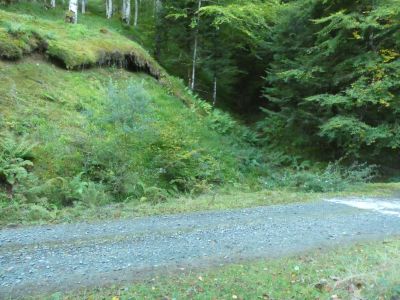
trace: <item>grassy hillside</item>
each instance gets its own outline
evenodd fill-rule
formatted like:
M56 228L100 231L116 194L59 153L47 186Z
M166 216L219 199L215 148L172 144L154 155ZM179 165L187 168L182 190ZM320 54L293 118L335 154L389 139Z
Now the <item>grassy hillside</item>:
M0 58L8 60L16 60L33 53L40 53L44 55L55 63L67 69L81 69L96 66L118 66L133 71L145 72L158 79L161 84L167 88L168 92L173 94L189 106L193 105L191 97L183 91L185 86L178 80L172 77L153 59L151 55L137 43L121 34L117 29L121 29L121 26L113 26L99 17L88 15L86 24L68 24L63 21L64 9L58 9L48 13L41 6L25 3L20 6L3 7L3 8L20 9L19 13L8 12L0 9ZM33 14L22 14L26 11Z
M0 11L1 28L0 35L1 46L0 51L0 56L9 59L19 59L25 54L29 54L36 51L42 51L50 57L62 62L68 69L101 64L123 63L134 64L130 67L147 70L151 74L157 77L164 75L161 68L144 49L134 42L105 28L90 28L80 24L74 25L63 22L62 19L57 22L40 19L33 16Z
M218 134L217 116L214 112L204 117L194 109L189 108L159 85L155 79L143 73L132 73L122 69L106 68L83 71L65 71L35 56L16 63L1 61L0 66L1 119L2 150L15 158L8 160L16 168L21 167L16 160L34 163L28 166L29 174L16 174L3 185L16 183L12 192L18 194L20 189L27 201L44 201L44 197L53 204L66 206L81 198L83 194L95 201L102 199L96 193L102 191L120 201L130 198L152 201L159 201L176 192L201 192L214 186L254 180L254 178L243 179L246 158L252 148L230 134ZM44 183L43 192L36 187ZM33 180L39 180L34 185L27 182ZM64 195L60 197L60 189L64 191ZM27 178L34 173L35 179ZM22 187L24 181L29 187Z
M255 137L250 131L240 126L224 113L212 110L210 106L186 91L180 82L167 74L151 57L148 53L134 42L109 29L66 24L0 10L0 55L3 59L0 63L0 133L2 137L0 144L1 159L0 170L2 216L10 216L10 212L27 210L27 214L34 214L29 219L41 218L48 211L78 203L87 207L122 201L134 201L156 203L181 193L197 194L221 186L240 184L250 186L257 184L257 167L255 163L261 152L250 145Z

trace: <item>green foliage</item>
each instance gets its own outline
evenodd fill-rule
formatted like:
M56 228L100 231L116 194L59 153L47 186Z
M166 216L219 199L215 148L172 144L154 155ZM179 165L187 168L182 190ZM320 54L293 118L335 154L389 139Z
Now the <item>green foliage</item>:
M29 171L33 166L31 151L34 145L30 144L27 140L22 139L19 141L13 137L9 135L2 135L0 141L0 188L9 186L11 193L13 187L27 179L29 175Z
M212 188L213 184L218 185L224 183L223 173L221 171L221 165L209 152L202 150L184 150L181 145L176 144L175 147L168 149L164 148L164 150L156 159L156 165L160 166L159 170L161 177L171 185L175 191L194 193L204 192Z
M150 36L155 36L156 44L151 43L147 47L153 47L159 61L173 74L185 79L186 84L190 83L193 64L194 46L196 39L196 71L195 90L205 99L216 101L218 106L238 111L242 113L247 110L258 109L258 94L263 82L261 78L266 64L260 60L267 56L265 49L266 45L265 41L271 26L275 21L275 12L280 5L278 1L239 1L225 0L216 2L202 1L200 10L198 0L188 0L162 1L162 9L159 13L154 31L150 31ZM214 84L218 87L214 91Z
M222 134L225 134L233 131L236 126L236 122L232 119L230 115L217 110L211 112L208 119L209 119L210 125L209 123L210 128Z
M82 72L68 72L36 59L29 59L17 64L0 62L0 77L4 79L0 91L5 97L1 103L3 119L1 130L27 135L39 145L34 149L35 165L31 173L31 178L14 190L15 200L24 205L42 205L50 211L64 207L89 207L96 203L120 202L151 203L164 202L172 196L184 193L196 194L224 186L256 184L259 171L258 162L262 162L262 152L255 148L251 132L228 115L212 108L209 104L190 94L192 104L189 108L172 96L151 77L112 68L95 69Z
M130 82L126 88L122 87L122 90L111 82L108 89L108 100L106 103L104 121L118 127L123 131L127 133L132 132L140 132L144 133L149 127L149 126L154 120L154 113L150 104L150 96L143 87L143 83L135 82Z
M109 202L110 198L106 193L104 187L100 184L86 181L81 178L83 174L79 174L71 178L60 177L49 180L43 184L29 189L28 201L39 203L46 199L45 201L53 204L59 207L71 206L79 203L86 206L90 207L103 205Z
M318 0L301 0L287 6L281 12L279 25L275 26L271 44L274 54L274 58L268 71L268 83L265 94L269 102L266 120L262 124L267 142L282 145L290 143L287 148L296 149L309 149L324 159L334 160L344 156L350 161L356 159L399 167L398 152L400 145L398 120L399 116L400 74L399 70L400 63L399 24L400 12L398 1L337 1L332 4Z
M354 164L349 167L343 167L337 162L335 163L330 163L325 169L321 171L317 169L311 170L304 168L307 165L303 163L297 170L292 170L272 172L270 177L264 178L264 184L269 188L276 188L287 187L306 192L320 192L324 193L329 192L336 192L345 190L355 185L363 184L372 180L376 175L376 168L373 166L368 166L364 164Z
M218 4L209 5L201 8L199 12L201 16L206 16L211 17L212 21L210 25L219 28L224 25L226 25L241 35L241 42L244 43L246 39L254 48L265 42L265 34L269 29L269 25L275 23L276 13L279 7L279 1L271 0L273 1L252 1L251 3L238 1L230 3L229 2L224 5Z
M227 178L234 181L237 175L234 171L232 157L223 157L219 151L212 147L202 147L206 139L224 135L235 140L222 147L237 151L235 147L241 145L245 146L246 141L235 135L240 127L232 118L227 115L210 109L209 105L199 100L194 100L193 112L189 114L182 114L178 111L168 113L177 115L172 117L157 109L144 87L145 82L140 83L129 81L119 85L111 83L108 89L108 96L103 109L91 117L93 126L92 141L85 164L86 168L85 174L94 180L105 183L110 188L110 192L118 198L140 199L144 198L154 202L161 201L167 197L169 193L185 192L190 193L198 193L227 182ZM202 121L195 117L198 111L204 112L208 115ZM210 136L209 128L213 131ZM178 123L174 124L174 118Z

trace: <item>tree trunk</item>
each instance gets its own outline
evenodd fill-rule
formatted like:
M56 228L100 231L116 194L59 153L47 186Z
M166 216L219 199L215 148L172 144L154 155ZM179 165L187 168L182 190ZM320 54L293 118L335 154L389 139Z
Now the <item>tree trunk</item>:
M106 0L106 16L109 20L112 16L113 8L113 5L112 0Z
M55 0L51 0L50 4L51 8L55 8L56 6L56 1Z
M213 92L213 106L216 106L217 100L217 79L216 75L214 75L214 79Z
M162 26L162 4L161 0L155 0L154 5L154 12L156 28L155 29L155 43L154 56L157 61L160 61L161 51L161 33L163 29Z
M123 0L122 13L122 18L125 23L129 25L130 24L131 12L131 0Z
M86 10L86 0L81 0L81 13L84 14L85 14Z
M197 54L198 48L198 39L199 29L200 17L198 14L197 21L194 37L193 55L192 62L192 72L191 83L190 87L193 91L195 87L196 75ZM198 0L198 12L197 12L199 15L199 11L201 8L202 4L202 0Z
M138 20L139 8L139 0L135 0L135 9L134 22L134 26L137 27Z
M69 9L70 17L69 15L70 21L70 22L76 24L78 20L78 0L70 0L69 3Z

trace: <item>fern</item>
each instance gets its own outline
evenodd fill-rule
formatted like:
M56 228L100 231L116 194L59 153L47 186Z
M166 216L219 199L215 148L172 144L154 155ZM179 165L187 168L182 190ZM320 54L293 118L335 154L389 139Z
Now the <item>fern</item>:
M28 140L24 138L18 141L10 135L6 135L1 137L0 146L0 184L3 180L3 184L7 184L13 186L20 182L24 181L28 176L28 172L33 166L33 162L29 159L33 156L31 156L31 151L35 145L28 142Z

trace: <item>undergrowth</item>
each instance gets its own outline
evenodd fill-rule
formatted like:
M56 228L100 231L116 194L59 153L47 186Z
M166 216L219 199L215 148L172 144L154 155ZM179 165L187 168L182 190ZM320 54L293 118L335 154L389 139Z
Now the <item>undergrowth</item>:
M176 98L172 96L152 78L143 74L129 72L115 68L108 68L78 72L67 72L41 60L34 58L17 64L0 62L1 94L0 132L8 138L0 140L0 148L5 149L9 143L15 148L22 148L26 145L31 145L29 158L16 153L0 157L11 171L3 172L2 199L3 213L18 206L21 211L32 208L38 216L51 217L51 211L72 206L89 207L118 202L138 201L144 203L159 203L181 194L196 194L209 192L220 186L256 185L262 157L261 152L252 146L249 131L229 117L193 96L193 106L189 108Z
M1 95L0 133L7 138L1 138L1 214L4 222L20 222L40 220L55 220L61 217L60 210L77 207L73 214L82 215L79 211L107 205L132 203L135 208L145 204L143 214L155 210L146 205L155 205L162 211L163 204L184 194L194 199L201 194L214 195L218 189L255 191L265 189L286 189L296 192L331 192L340 191L369 180L372 173L368 166L347 169L337 164L311 169L305 162L289 161L284 156L267 152L258 146L257 134L233 120L229 115L213 108L194 95L190 96L193 104L190 108L171 95L151 77L138 73L132 73L116 68L68 72L36 58L31 58L17 64L0 62ZM187 211L214 207L212 203L186 200L190 205L182 205L181 211L171 203L168 212ZM237 203L223 196L225 203L216 202L219 207L237 207ZM268 203L257 200L247 205ZM299 197L290 197L286 194L286 198L299 201Z

